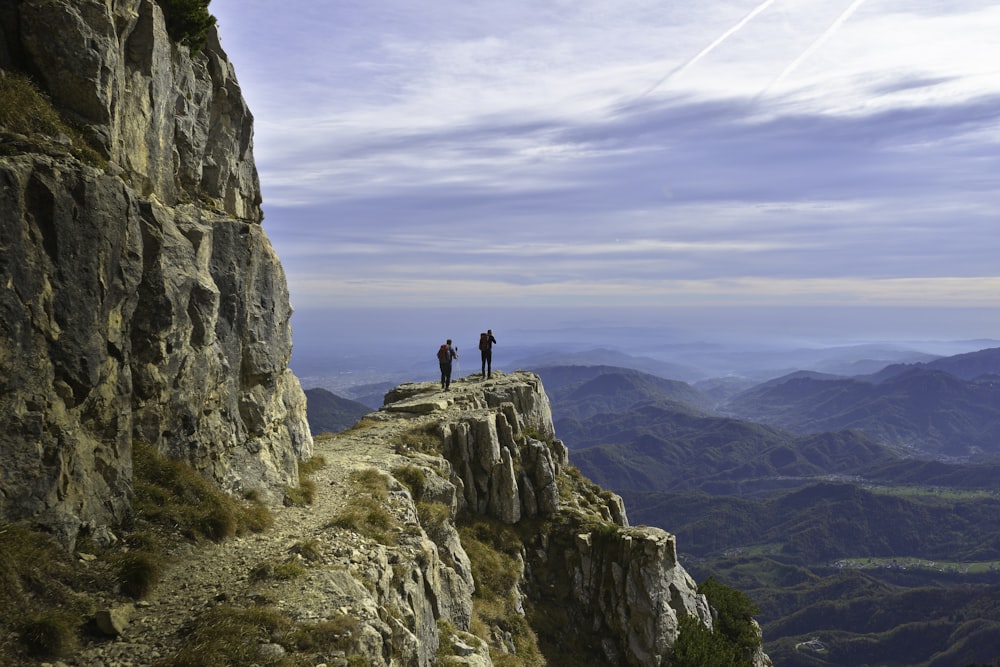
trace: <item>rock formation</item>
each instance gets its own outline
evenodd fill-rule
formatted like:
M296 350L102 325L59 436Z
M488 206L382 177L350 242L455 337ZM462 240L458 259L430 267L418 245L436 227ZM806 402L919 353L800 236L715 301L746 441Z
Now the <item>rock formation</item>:
M404 417L435 425L441 437L443 462L423 466L429 478L436 478L442 502L458 511L487 516L513 527L522 540L517 557L521 572L517 586L524 603L559 621L560 631L568 637L596 638L601 655L588 664L651 666L668 665L681 616L692 614L711 628L712 610L678 560L674 536L652 527L629 527L621 498L584 480L569 467L566 446L556 439L548 399L537 375L519 372L483 382L458 381L448 394L436 391L434 383L413 383L398 387L386 395L386 404L375 418L390 420ZM453 556L463 548L451 540L446 547L432 534L442 563L465 562ZM461 631L470 629L462 618L448 617ZM418 643L438 644L436 632L433 637L418 637ZM759 654L757 664L770 664L765 655ZM483 664L479 655L468 664Z
M289 300L283 270L263 230L258 179L252 153L252 118L214 29L205 48L195 56L168 37L159 5L149 0L15 0L0 10L0 68L30 75L65 119L78 128L103 160L98 166L82 163L65 150L66 138L22 136L0 127L0 457L0 521L32 517L56 529L69 542L82 525L104 526L127 517L131 490L131 445L136 438L153 444L163 453L186 460L230 489L265 491L297 482L297 460L310 454L311 444L301 387L287 368L291 347Z

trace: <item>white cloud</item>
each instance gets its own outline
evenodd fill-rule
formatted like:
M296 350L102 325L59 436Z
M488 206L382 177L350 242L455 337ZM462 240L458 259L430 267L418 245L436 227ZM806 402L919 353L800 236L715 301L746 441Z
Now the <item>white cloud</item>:
M255 148L265 196L266 225L285 263L295 300L319 304L428 303L432 294L515 303L707 303L856 303L996 307L1000 237L995 233L1000 200L1000 67L995 60L1000 8L987 0L951 2L790 0L664 3L660 0L410 4L377 0L345 0L335 3L214 0L223 35L257 119Z

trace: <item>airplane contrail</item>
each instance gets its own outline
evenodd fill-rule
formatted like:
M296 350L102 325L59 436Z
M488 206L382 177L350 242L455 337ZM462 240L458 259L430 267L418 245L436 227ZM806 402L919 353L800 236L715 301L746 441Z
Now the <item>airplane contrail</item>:
M778 75L757 97L763 97L775 87L781 83L828 40L856 11L867 0L854 0L827 29Z
M741 29L754 18L772 4L776 0L764 0L737 23L726 31L695 55L680 66L672 70L639 96L640 99L648 95L674 77L679 75L691 67L730 37Z

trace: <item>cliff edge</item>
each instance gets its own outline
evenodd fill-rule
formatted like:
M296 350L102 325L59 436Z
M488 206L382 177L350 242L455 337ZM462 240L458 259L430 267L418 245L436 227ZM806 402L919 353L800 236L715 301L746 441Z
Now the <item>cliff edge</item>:
M713 612L677 559L674 537L658 528L628 526L620 498L588 482L567 463L565 446L555 437L548 401L539 377L527 372L500 374L485 382L474 376L453 382L450 392L441 392L435 383L406 384L387 394L385 406L345 432L316 438L316 454L325 462L308 480L316 489L311 505L276 507L273 530L171 554L174 566L151 596L127 612L131 619L116 642L95 642L75 657L75 664L142 665L164 658L166 665L188 664L192 659L225 661L210 628L219 625L225 634L242 633L239 649L244 660L273 664L387 665L630 665L644 667L669 665L683 616L712 627ZM754 664L770 664L761 653Z
M261 226L260 190L252 153L252 118L214 28L197 55L168 36L160 6L150 0L15 0L0 8L0 81L7 92L29 79L73 133L0 123L0 437L0 522L31 518L50 527L69 545L82 528L96 534L124 520L130 511L132 441L148 442L165 455L188 462L229 490L268 493L297 481L297 462L312 452L303 391L287 367L291 352L290 308L283 270ZM91 159L80 159L82 142Z

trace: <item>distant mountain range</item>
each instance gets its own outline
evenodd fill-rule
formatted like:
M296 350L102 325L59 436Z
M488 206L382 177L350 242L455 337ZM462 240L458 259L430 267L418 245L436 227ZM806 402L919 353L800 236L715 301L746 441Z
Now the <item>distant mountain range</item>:
M1000 656L1000 609L993 601L1000 588L1000 431L998 349L877 368L860 363L863 374L849 376L815 370L797 371L750 386L746 378L702 379L696 386L607 365L537 368L551 401L557 433L570 449L570 461L591 479L623 496L632 523L657 525L676 534L689 571L699 580L712 576L749 594L760 607L767 651L781 667L840 667L869 664L933 667L985 664Z
M849 429L860 430L887 445L900 447L917 456L966 458L976 460L1000 459L1000 351L999 347L918 364L890 366L875 374L855 378L799 372L767 382L736 395L724 404L723 410L731 416L788 429L798 433L811 433Z
M325 432L336 433L347 429L354 425L359 419L372 411L368 406L358 402L338 396L325 389L320 388L306 389L308 423L313 436Z

